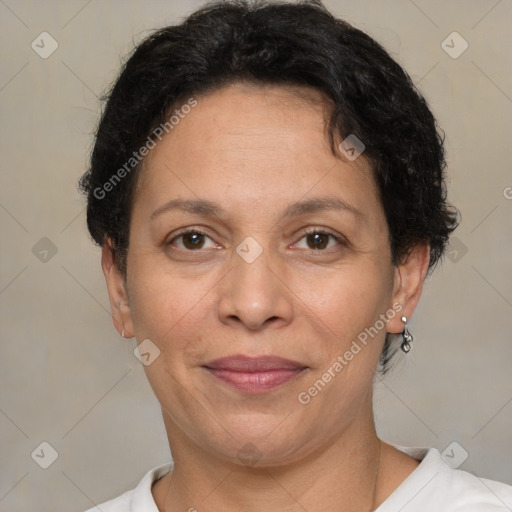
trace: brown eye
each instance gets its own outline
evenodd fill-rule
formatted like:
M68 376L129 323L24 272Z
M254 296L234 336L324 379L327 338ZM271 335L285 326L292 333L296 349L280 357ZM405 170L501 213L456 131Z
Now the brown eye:
M328 244L330 235L325 233L311 233L306 236L308 243L309 248L314 250L325 249Z
M202 248L204 241L204 235L200 233L189 233L182 235L183 241L183 245L188 249L192 249Z
M315 251L324 251L333 248L337 245L340 246L345 245L343 239L339 236L333 233L317 230L315 230L304 234L298 244L299 248ZM305 240L305 244L301 241ZM302 243L303 247L299 247Z
M211 238L204 233L200 231L194 230L189 230L178 235L173 238L167 245L171 246L175 245L178 249L189 251L196 251L204 248L207 239L211 240ZM212 246L214 246L213 241L212 242Z

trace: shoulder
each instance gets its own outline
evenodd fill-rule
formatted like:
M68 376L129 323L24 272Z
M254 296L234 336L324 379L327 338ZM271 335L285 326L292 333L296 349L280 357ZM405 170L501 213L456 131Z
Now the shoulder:
M159 512L152 495L152 486L154 482L169 472L172 468L172 463L167 463L152 469L146 473L136 488L128 491L118 497L97 505L84 512Z
M135 490L130 490L118 497L105 502L98 505L84 512L131 512L131 504L133 495Z
M510 512L512 508L512 487L506 484L483 478L478 477L468 472L451 467L443 458L436 448L409 448L394 446L420 461L419 465L385 501L375 512L386 512L400 510L404 512L430 512L434 510L438 512Z

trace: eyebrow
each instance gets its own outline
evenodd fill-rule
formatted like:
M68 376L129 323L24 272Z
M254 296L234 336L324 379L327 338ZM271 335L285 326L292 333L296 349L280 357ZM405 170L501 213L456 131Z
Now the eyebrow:
M298 217L306 214L329 210L345 211L352 214L359 219L365 216L360 210L340 199L335 197L318 197L294 203L286 208L282 214L282 218ZM173 199L155 210L150 217L151 220L164 213L175 210L181 210L188 213L206 216L221 216L225 211L223 208L215 203L205 200L195 200Z

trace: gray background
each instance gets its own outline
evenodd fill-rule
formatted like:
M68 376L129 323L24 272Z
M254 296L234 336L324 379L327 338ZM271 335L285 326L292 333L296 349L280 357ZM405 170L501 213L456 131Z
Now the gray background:
M98 99L116 75L122 57L152 29L178 21L203 2L191 1L28 1L0 0L1 56L0 96L2 119L0 136L1 168L0 222L3 246L0 279L1 328L0 387L0 511L81 511L135 486L146 471L170 458L159 408L133 352L135 341L122 341L112 326L105 283L100 266L100 250L91 244L85 226L84 202L77 192L77 180L85 169L100 108ZM512 20L511 0L447 1L357 1L332 0L324 2L332 11L379 40L406 69L427 98L446 135L450 199L461 209L463 220L446 261L429 280L410 327L415 339L413 350L376 389L376 416L379 433L385 440L403 445L436 447L441 451L456 440L455 455L470 454L460 468L512 484L511 452L512 382L510 378L512 310L511 252L512 175L510 167L512 92L509 24ZM455 30L469 43L469 48L455 60L442 49L441 42ZM45 471L30 455L45 440L58 452L58 459ZM56 51L44 60L30 45L45 30L59 43Z

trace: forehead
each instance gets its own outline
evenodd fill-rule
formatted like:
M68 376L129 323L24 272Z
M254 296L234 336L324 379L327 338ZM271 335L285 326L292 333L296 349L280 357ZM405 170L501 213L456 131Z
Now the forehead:
M330 112L329 104L319 91L310 88L274 86L237 83L211 93L196 97L197 105L187 114L182 116L171 132L163 138L144 160L138 194L150 195L152 204L170 200L169 193L182 198L207 197L224 203L229 199L249 202L254 208L258 201L268 209L268 197L277 200L272 205L282 207L287 198L296 200L314 190L316 196L319 192L343 190L357 201L376 192L370 166L363 157L351 163L340 155L333 155L329 146L327 123Z
M251 83L237 82L228 86L196 98L198 105L182 119L168 136L174 138L174 145L187 145L188 151L205 157L207 153L215 154L218 159L223 153L232 158L236 152L256 153L259 151L270 150L289 153L295 149L294 144L299 144L302 148L306 139L320 150L327 150L326 125L329 108L327 100L316 89L293 86L258 85Z

